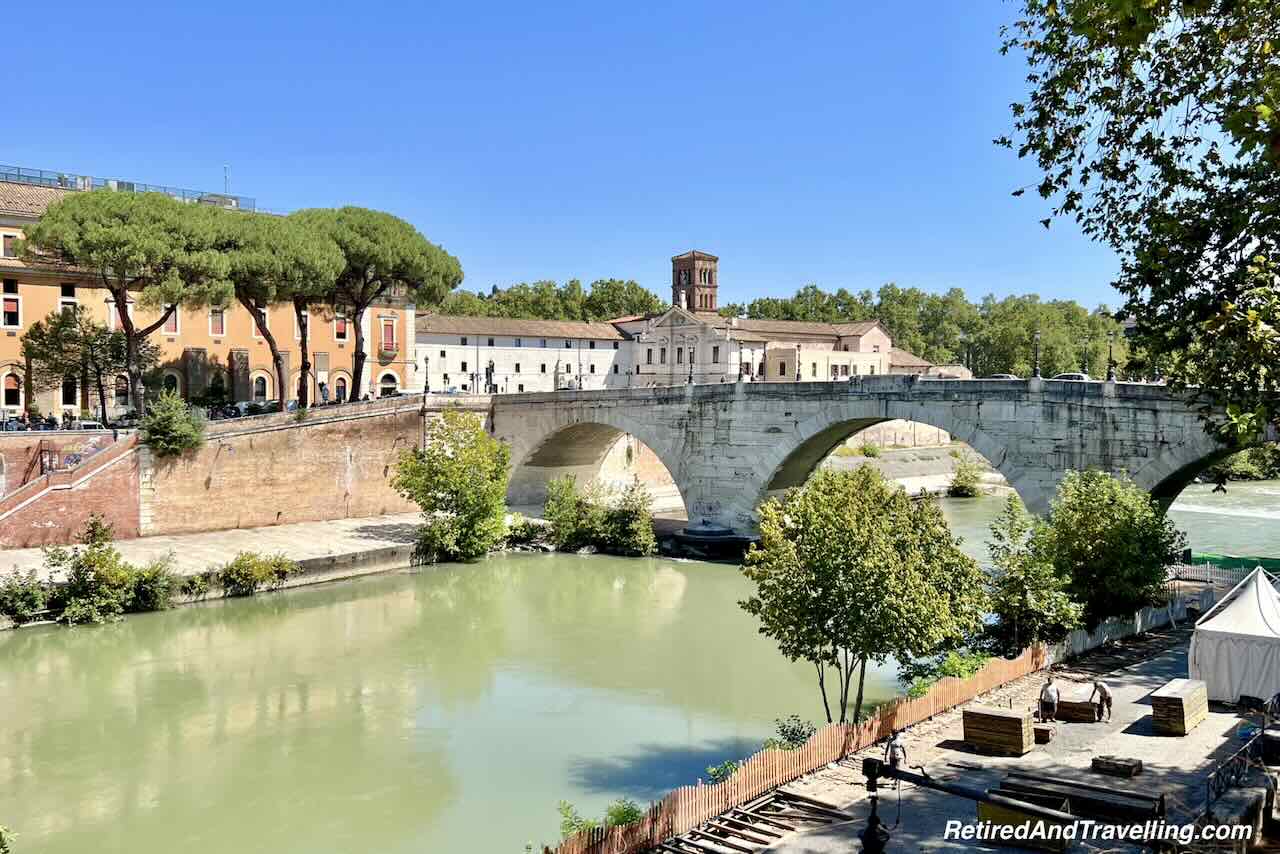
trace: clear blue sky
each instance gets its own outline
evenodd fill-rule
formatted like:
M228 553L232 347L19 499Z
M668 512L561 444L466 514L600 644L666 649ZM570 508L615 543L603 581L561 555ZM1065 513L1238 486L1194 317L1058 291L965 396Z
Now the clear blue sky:
M1009 191L1035 178L1028 165L990 142L1008 128L1008 104L1023 92L1021 60L999 57L997 29L1015 5L994 0L913 5L857 3L382 3L271 2L62 4L56 14L27 13L7 40L4 67L10 104L3 114L0 162L220 191L224 162L232 165L232 190L275 210L354 204L386 209L407 219L460 258L470 290L539 279L631 277L669 298L669 256L693 247L721 256L721 303L789 293L805 283L860 289L890 281L937 291L960 286L971 296L1031 292L1093 304L1119 302L1107 284L1118 263L1109 251L1083 239L1072 222L1038 225L1045 209L1033 193L1013 199Z

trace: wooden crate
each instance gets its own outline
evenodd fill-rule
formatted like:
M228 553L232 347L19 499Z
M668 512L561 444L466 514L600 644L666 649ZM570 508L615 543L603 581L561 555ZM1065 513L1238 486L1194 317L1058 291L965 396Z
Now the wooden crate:
M1034 734L1034 740L1036 744L1044 744L1048 743L1054 738L1056 731L1055 727L1049 724L1036 724L1033 726Z
M1184 736L1207 718L1208 708L1207 688L1204 681L1178 678L1165 684L1151 695L1153 724L1153 731L1159 735Z
M1093 723L1097 721L1097 703L1090 701L1093 686L1065 685L1060 688L1060 698L1057 708L1056 719L1061 722Z
M1096 756L1091 761L1091 768L1096 772L1119 777L1130 778L1142 772L1143 766L1141 760L1118 757L1110 755Z
M963 713L964 740L977 751L1018 756L1026 754L1034 748L1034 738L1031 712L979 706L965 709Z
M1010 807L986 802L977 802L977 816L980 821L988 821L995 825L1009 825L1015 827L1028 824L1033 827L1043 821L1050 825L1058 823L1022 812ZM1056 852L1064 852L1069 842L1065 838L1053 839L1000 840L997 833L994 839L984 840L985 845L1000 845ZM1069 809L1069 801L1064 798L1045 797L1006 791L999 788L989 790L989 793L1024 801L1066 813Z

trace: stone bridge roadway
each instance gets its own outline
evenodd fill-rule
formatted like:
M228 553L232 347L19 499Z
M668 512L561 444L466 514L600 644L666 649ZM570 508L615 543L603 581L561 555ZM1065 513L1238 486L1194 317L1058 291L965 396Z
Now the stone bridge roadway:
M693 385L637 389L497 395L490 399L491 429L511 445L513 470L522 477L549 478L565 470L597 465L620 434L630 434L652 449L669 470L682 495L692 525L704 520L745 534L755 530L755 507L771 491L799 485L837 445L866 427L891 419L906 419L942 428L986 457L1034 512L1045 513L1059 481L1067 471L1093 468L1125 474L1167 503L1202 469L1231 451L1206 433L1195 407L1184 397L1158 385L1040 380L936 380L889 375L862 377L849 382Z

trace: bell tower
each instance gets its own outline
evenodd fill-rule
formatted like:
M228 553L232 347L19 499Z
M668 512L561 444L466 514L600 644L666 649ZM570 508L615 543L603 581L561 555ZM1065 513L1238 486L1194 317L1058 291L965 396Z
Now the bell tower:
M719 257L697 250L691 251L672 257L672 304L693 312L715 312L718 307L717 299L718 275L717 266Z

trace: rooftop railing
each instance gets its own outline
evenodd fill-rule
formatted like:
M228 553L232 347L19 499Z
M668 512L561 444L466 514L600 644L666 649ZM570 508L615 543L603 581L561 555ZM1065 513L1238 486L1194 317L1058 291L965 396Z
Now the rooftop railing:
M105 188L117 191L142 193L157 192L185 202L212 205L220 207L248 211L257 211L255 198L219 193L192 190L117 179L109 179L0 164L0 181L19 183L78 191L88 191Z

